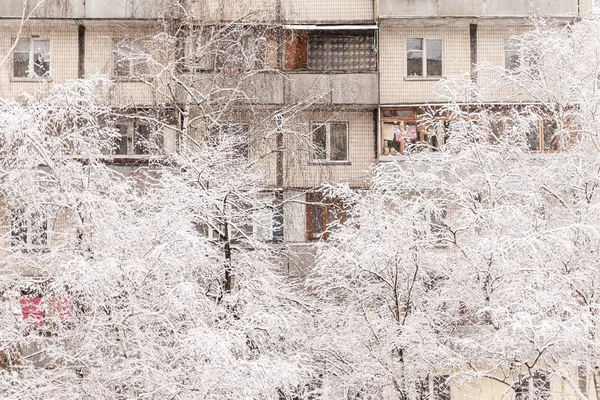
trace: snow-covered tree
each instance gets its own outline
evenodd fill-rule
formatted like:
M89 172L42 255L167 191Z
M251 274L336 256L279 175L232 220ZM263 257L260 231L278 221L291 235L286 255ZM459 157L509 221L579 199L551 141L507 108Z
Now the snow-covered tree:
M114 125L122 117L107 105L102 95L108 82L100 78L54 86L49 96L30 97L24 104L3 100L0 110L1 130L0 192L2 196L2 308L0 392L3 397L20 397L24 392L35 398L80 397L117 398L268 398L300 396L312 379L312 361L305 342L311 325L301 293L292 290L284 278L277 274L277 258L264 241L273 234L273 194L263 193L265 169L239 151L239 134L217 135L216 140L196 141L181 154L148 156L149 162L127 167L111 163L123 137ZM157 118L148 117L158 131L161 126Z
M565 383L566 390L584 398L598 396L598 292L599 203L596 198L600 166L598 144L598 21L587 21L571 26L554 26L541 22L528 34L516 39L519 60L510 71L481 64L478 72L482 85L474 85L469 76L444 82L440 92L449 89L449 105L429 110L420 123L437 126L432 132L447 135L444 146L437 152L430 144L406 144L405 156L376 167L371 190L357 193L343 188L329 188L330 195L341 198L351 211L344 225L333 225L327 244L322 242L315 271L308 285L321 301L320 349L334 380L349 393L387 393L398 398L421 398L432 390L446 392L450 376L462 382L462 390L469 390L469 379L488 379L507 396L526 392L545 399L554 379ZM489 105L485 100L502 85L506 104Z

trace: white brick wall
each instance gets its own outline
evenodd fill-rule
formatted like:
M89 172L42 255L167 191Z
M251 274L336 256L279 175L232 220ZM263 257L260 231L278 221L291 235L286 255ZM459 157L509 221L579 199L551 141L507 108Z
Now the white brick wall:
M442 66L444 76L448 77L462 74L469 73L470 67L469 26L456 27L452 26L436 27L408 26L385 26L380 29L379 48L380 86L380 104L396 104L430 102L439 101L441 97L438 85L438 80L407 80L406 75L406 38L439 38L443 40Z

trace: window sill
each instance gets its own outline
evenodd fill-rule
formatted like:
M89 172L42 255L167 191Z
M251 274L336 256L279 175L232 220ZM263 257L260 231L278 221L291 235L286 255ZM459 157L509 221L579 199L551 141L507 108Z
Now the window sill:
M325 165L334 166L347 166L351 165L351 161L331 161L325 160L321 161L317 160L312 160L307 164L310 166L321 166Z
M405 76L404 79L406 81L438 81L444 79L444 76L418 76Z

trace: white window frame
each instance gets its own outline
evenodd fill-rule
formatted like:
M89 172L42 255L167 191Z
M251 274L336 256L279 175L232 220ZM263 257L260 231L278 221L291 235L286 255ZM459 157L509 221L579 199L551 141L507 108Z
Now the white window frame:
M405 39L404 48L405 74L405 79L410 80L428 80L426 79L434 80L438 80L443 78L444 74L444 64L445 66L444 57L444 47L445 43L443 38L439 37L408 37ZM432 75L428 74L427 67L427 40L439 40L441 43L441 75ZM417 52L419 51L422 53L422 67L423 75L408 75L408 52ZM422 50L409 50L408 47L408 41L412 39L419 39L423 41Z
M350 162L350 144L349 140L350 132L349 121L337 121L317 122L311 121L309 126L310 128L310 142L314 147L314 136L316 129L322 126L326 127L326 139L325 158L315 158L315 149L311 147L311 152L310 159L311 163L325 163L329 164L342 163L346 163ZM344 160L331 160L331 124L345 125L346 129L346 156Z
M51 80L51 74L52 68L51 57L52 51L50 38L28 37L30 38L22 38L18 39L19 43L29 42L29 58L27 72L27 76L15 76L14 55L16 53L25 53L22 51L17 51L16 46L13 52L11 76L13 80L31 80L40 79ZM34 57L35 53L35 42L48 42L48 52L47 56L48 60L48 69L47 73L41 76L36 74L34 70L35 61ZM13 43L17 40L16 38Z
M143 125L147 127L150 131L150 126L148 123L137 120L129 120L125 121L117 121L114 126L117 127L122 126L126 126L126 134L121 136L121 140L125 140L127 143L127 153L125 154L118 153L116 148L112 148L113 158L121 158L125 157L129 158L134 157L147 157L153 154L152 148L149 148L147 144L143 153L138 153L136 150L137 130L138 126ZM152 141L151 135L149 132L147 140L151 143Z

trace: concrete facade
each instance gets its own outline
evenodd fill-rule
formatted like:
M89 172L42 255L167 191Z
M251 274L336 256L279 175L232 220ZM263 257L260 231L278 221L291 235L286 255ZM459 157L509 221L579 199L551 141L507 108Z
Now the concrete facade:
M165 26L159 20L164 17L174 24L219 26L238 19L273 29L277 38L275 60L268 68L252 74L232 70L229 82L217 71L203 70L196 72L194 84L199 92L210 92L219 78L218 88L243 92L248 101L240 103L240 113L227 122L250 125L250 156L267 154L278 148L277 138L261 136L266 125L273 131L278 130L275 111L285 106L293 111L283 116L282 145L291 150L278 160L275 154L262 158L267 170L267 189L283 192L284 243L291 251L285 262L288 272L301 275L308 269L314 256L314 248L309 240L307 194L327 183L343 183L357 189L368 188L370 170L385 159L381 119L385 110L409 111L429 103L443 103L449 100L441 78L471 78L474 61L502 68L505 62L505 41L531 29L529 17L542 16L566 22L588 15L592 7L592 0L229 0L190 1L187 15L166 0L106 0L102 1L66 0L48 2L36 8L36 0L28 0L30 19L20 31L22 13L21 0L5 0L0 5L0 55L7 55L6 62L0 64L0 98L21 101L26 94L45 93L52 85L100 74L110 77L115 83L107 94L107 100L113 107L137 109L168 107L172 101L180 101L191 120L201 114L199 105L179 91L170 94L177 71L175 67L160 68L173 62L174 53L165 52L164 64L151 66L152 79L115 77L114 45L121 40L140 41L161 33ZM334 56L341 57L332 50L338 37L356 36L358 31L374 36L371 51L377 59L375 68L326 70L310 69L310 61L299 67L288 68L287 34L302 36L308 41L303 51L308 59L317 53L311 39L335 38L324 44ZM49 73L46 77L14 77L12 51L16 38L27 40L48 40L50 52ZM408 69L408 42L414 39L441 41L441 75L411 76ZM346 127L346 156L341 160L315 160L312 135L321 126L326 126L328 138L333 125ZM452 399L503 399L502 384L488 380L452 388ZM477 83L492 89L485 93L485 101L491 103L526 100L514 87L491 84L498 80L491 71L477 74ZM186 144L173 131L165 137L167 151L182 151ZM68 217L57 216L51 240L59 240L60 233L68 228ZM190 137L201 140L208 129L205 122L199 121L191 128ZM561 381L552 381L553 392L568 393ZM10 231L6 216L0 215L5 222L0 233L7 237ZM251 118L242 111L253 108ZM560 394L559 398L570 399L575 396ZM172 119L178 123L184 116L178 115ZM179 44L181 52L190 50Z

